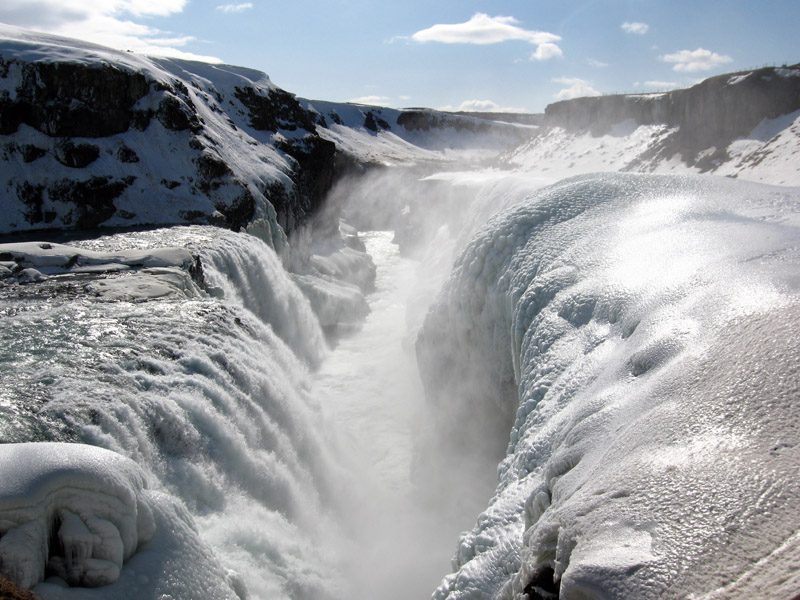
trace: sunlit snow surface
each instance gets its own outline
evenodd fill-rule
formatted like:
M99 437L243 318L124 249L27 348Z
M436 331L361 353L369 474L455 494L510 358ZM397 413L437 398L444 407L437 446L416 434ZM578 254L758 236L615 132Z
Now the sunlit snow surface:
M447 578L434 596L440 599L545 597L560 582L560 598L767 597L791 597L800 587L797 568L800 488L798 341L800 337L800 192L713 178L613 174L572 178L545 189L488 222L457 259L452 277L427 318L417 346L422 375L443 431L463 430L462 452L493 437L495 446L509 442L496 495L471 532L463 535L456 559L457 572Z

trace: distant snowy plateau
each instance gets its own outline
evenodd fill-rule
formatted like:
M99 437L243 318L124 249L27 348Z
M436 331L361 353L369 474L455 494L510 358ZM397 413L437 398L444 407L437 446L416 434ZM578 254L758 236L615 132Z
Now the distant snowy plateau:
M451 114L427 109L395 109L297 98L254 69L137 55L0 24L0 569L3 576L42 599L382 599L490 600L800 598L800 65L714 76L688 89L652 94L582 98L551 104L542 115ZM415 355L425 399L404 442L369 418L351 407L378 471L400 469L409 484L376 494L335 417L336 379L351 377L325 368L374 314L403 303L398 346ZM452 536L452 574L445 567L422 596L402 581L416 579L400 552L425 555L427 543L396 509L406 496L467 517ZM390 230L413 277L404 296L384 288L389 261L373 231ZM370 373L389 341L378 336L356 360ZM375 391L354 375L368 400L395 399L392 382ZM400 361L391 353L384 369L401 372Z

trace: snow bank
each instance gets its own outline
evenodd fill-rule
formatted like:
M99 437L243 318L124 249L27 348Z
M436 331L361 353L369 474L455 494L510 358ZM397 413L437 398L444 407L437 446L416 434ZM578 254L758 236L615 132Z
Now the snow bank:
M190 515L174 497L148 489L145 473L135 462L114 452L90 445L55 443L0 444L0 556L0 571L20 587L33 590L37 598L44 600L64 600L91 597L101 600L139 599L173 597L235 600L238 580L222 570L208 544L202 540Z
M697 152L689 152L674 141L681 129L659 123L638 126L631 118L619 123L603 135L596 135L587 130L571 131L561 127L552 127L541 130L538 134L503 156L509 166L527 173L534 172L555 182L563 178L587 173L628 171L673 174L690 174L707 173L765 183L790 186L800 186L800 171L796 167L796 156L800 135L800 110L771 119L765 118L750 132L722 145L716 145L710 140L707 147Z
M176 267L188 269L195 261L188 250L180 248L167 248L144 250L128 250L116 252L99 252L68 245L45 242L21 242L23 243L0 244L0 257L5 261L12 261L20 265L33 267L48 274L71 272L75 273L91 271L101 271L105 267L109 270L122 270L134 268L153 268Z
M451 279L428 316L418 342L418 357L429 398L434 402L441 444L469 457L507 445L496 494L473 530L462 537L455 559L456 572L445 579L435 599L550 597L559 591L563 598L619 598L736 596L736 590L770 589L770 597L790 597L799 584L788 549L799 527L800 450L794 441L800 371L795 344L800 334L800 297L797 272L800 231L800 191L711 178L616 174L576 177L545 189L497 217L475 236L456 262ZM776 568L761 569L759 561L779 561L783 577L775 579Z

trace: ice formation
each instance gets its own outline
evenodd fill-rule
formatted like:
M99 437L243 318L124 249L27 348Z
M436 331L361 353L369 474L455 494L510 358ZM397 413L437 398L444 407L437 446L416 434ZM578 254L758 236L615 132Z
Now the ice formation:
M0 445L0 470L3 474L0 496L0 511L3 517L0 544L0 568L7 577L24 588L30 588L43 580L46 567L72 585L95 587L112 583L118 579L123 562L131 557L139 545L153 537L155 525L149 502L143 491L145 487L143 473L133 462L113 452L76 444L28 444Z
M457 452L482 454L481 441L489 437L494 451L508 443L496 495L473 529L462 537L455 560L456 572L445 579L435 599L552 597L577 598L736 597L769 586L771 597L788 597L797 590L796 549L799 456L794 430L798 421L797 394L800 384L796 344L800 331L800 301L797 276L800 198L796 190L710 178L609 174L571 178L541 191L487 223L458 258L451 279L427 318L417 345L428 396L437 404L441 432L462 432L455 443ZM758 565L775 560L768 571Z

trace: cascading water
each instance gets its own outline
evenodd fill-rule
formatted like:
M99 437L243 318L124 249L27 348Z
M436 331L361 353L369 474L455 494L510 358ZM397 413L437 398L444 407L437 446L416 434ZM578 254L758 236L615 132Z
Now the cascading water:
M198 293L160 298L141 303L90 296L81 277L54 277L33 287L5 289L0 334L2 345L2 441L51 440L78 441L111 449L131 458L144 467L153 485L178 497L192 511L204 535L255 598L338 597L334 560L322 541L335 538L337 501L342 500L350 475L339 466L333 434L323 420L318 402L310 395L308 363L319 360L325 352L321 331L306 301L271 250L255 237L208 228L182 228L138 234L118 235L83 244L97 250L174 245L198 248L208 283L225 291L222 300ZM134 279L140 275L121 273L115 280Z
M312 309L270 249L254 237L200 226L120 235L75 244L114 257L106 266L42 243L25 248L43 267L17 270L14 283L0 285L0 435L5 442L62 440L104 447L138 462L91 452L76 454L75 481L88 482L87 510L47 470L63 475L55 454L28 469L13 463L39 456L23 443L17 453L0 447L0 467L15 476L0 481L0 557L33 586L38 581L24 562L30 558L61 578L35 587L42 599L86 597L85 587L61 588L59 583L104 584L91 594L103 599L168 597L328 599L425 598L447 569L451 547L457 569L436 590L435 598L551 596L561 591L622 589L619 597L644 597L653 584L680 590L755 590L766 577L752 567L768 552L782 565L796 551L797 445L792 441L797 420L797 192L735 182L692 178L610 174L563 181L517 203L537 182L495 180L454 223L479 231L466 246L417 337L415 331L437 284L421 285L417 271L436 264L429 254L419 262L399 256L386 232L364 235L379 270L367 320L328 349ZM204 281L189 278L191 255L181 250L135 258L127 248L190 247L204 266ZM444 266L458 231L447 232L449 224L427 230ZM700 567L720 542L743 549L740 559L721 552L711 571ZM428 399L424 405L410 350L414 337ZM486 507L501 446L508 447L495 494ZM108 488L125 498L123 514L111 514ZM42 488L55 494L53 502L36 500ZM513 207L495 218L487 217L499 205ZM457 531L475 524L453 549ZM47 519L23 519L54 507ZM42 471L46 479L22 483Z
M11 442L64 440L99 446L131 458L142 467L151 487L168 492L186 506L227 572L223 586L208 597L233 597L234 592L253 598L425 598L447 571L458 533L469 526L494 487L491 461L480 482L458 470L451 457L433 457L424 439L431 436L413 350L415 332L448 267L452 244L446 227L436 235L434 253L422 262L401 256L390 232L368 232L363 238L379 269L374 292L368 296L371 312L360 329L340 338L330 352L313 309L272 250L255 237L207 227L183 227L100 237L71 244L86 251L123 255L131 249L188 248L201 260L203 281L193 282L181 269L114 270L98 277L97 268L55 274L31 286L1 286L3 318L0 322L2 441ZM184 584L142 584L124 572L117 583L102 588L104 597L150 597L155 593L173 593ZM54 587L40 586L36 592L46 598L60 597Z
M354 535L360 549L352 554L347 570L357 598L380 598L395 600L427 597L448 570L454 541L460 531L469 525L478 507L472 506L472 511L453 511L436 482L415 477L419 471L414 465L418 434L424 423L425 406L408 325L418 318L408 311L424 309L430 298L416 298L420 265L418 261L401 256L390 232L376 231L362 234L367 250L377 265L376 289L369 297L371 311L359 331L340 340L315 377L311 394L322 402L348 443L348 451L359 468L358 520Z

